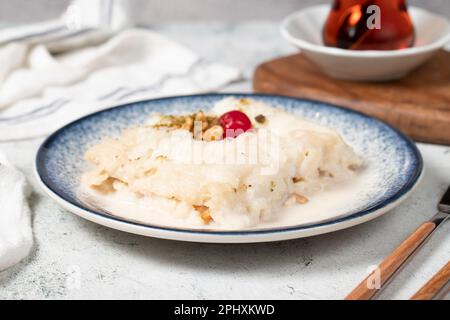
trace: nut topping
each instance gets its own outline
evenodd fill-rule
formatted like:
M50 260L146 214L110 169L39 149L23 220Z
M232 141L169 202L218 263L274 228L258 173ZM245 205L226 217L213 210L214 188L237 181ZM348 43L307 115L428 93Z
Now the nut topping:
M310 200L304 196L294 193L286 200L285 204L284 202L285 206L287 206L291 205L295 203L301 204L305 204Z
M201 218L205 224L207 224L211 221L213 220L210 214L209 207L202 205L193 205L193 208L199 213Z
M215 125L208 129L203 133L203 139L206 141L214 141L221 140L224 132L222 127L218 125Z

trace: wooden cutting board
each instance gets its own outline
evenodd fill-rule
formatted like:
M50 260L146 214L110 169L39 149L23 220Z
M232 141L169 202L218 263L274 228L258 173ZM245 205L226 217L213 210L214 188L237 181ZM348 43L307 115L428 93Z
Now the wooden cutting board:
M405 133L415 140L425 142L450 145L450 52L440 51L432 59L403 79L384 83L366 83L346 81L333 79L325 75L301 54L297 54L276 59L259 65L255 71L253 82L255 92L285 95L320 100L351 108L383 120Z

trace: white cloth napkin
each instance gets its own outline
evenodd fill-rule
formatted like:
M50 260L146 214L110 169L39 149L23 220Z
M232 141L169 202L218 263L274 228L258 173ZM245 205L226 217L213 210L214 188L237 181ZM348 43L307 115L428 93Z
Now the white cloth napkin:
M0 152L0 271L1 271L15 264L27 256L33 244L33 238L30 223L30 210L26 200L30 193L30 189L23 174L11 166L4 155Z
M0 33L0 47L10 43L19 42L30 44L43 44L52 52L62 52L77 48L91 44L97 44L119 31L131 26L128 7L129 3L128 0L73 0L62 15L57 19L2 29Z
M131 26L126 8L128 2L124 0L75 0L59 19L0 31L0 140L13 140L45 135L71 121L84 115L106 107L137 100L171 95L199 93L213 91L230 82L239 79L240 74L237 69L220 64L203 60L190 50L153 31L146 29L124 29Z
M237 69L220 64L203 60L190 50L155 32L145 29L124 29L128 24L127 16L121 7L116 6L124 0L75 0L62 18L33 25L0 31L0 140L14 140L46 135L69 122L86 114L111 106L142 99L181 94L190 94L211 91L240 78L240 73ZM26 202L29 191L24 176L7 162L6 158L0 154L0 271L18 262L28 254L32 245L32 233L30 225L30 210ZM76 30L69 28L71 24L76 24Z
M85 114L110 106L141 99L180 94L187 94L213 91L230 82L239 78L240 74L237 69L215 63L204 61L191 51L159 34L149 30L129 29L112 38L99 46L85 48L55 56L43 45L38 45L28 48L22 43L12 43L0 49L0 60L7 62L15 67L5 66L0 67L0 78L4 79L0 86L0 140L12 140L44 135Z
M97 45L103 42L113 34L123 29L129 25L127 13L124 9L125 0L74 0L66 11L60 18L39 23L3 29L0 32L0 91L2 92L0 100L4 101L2 108L12 108L7 112L14 112L12 104L27 96L40 95L45 85L58 84L57 80L66 78L53 71L65 72L54 65L49 67L53 59L50 53L65 52L91 45ZM31 191L23 174L16 169L7 160L5 155L0 152L0 271L12 266L17 263L28 255L33 244L30 209L26 200ZM31 110L17 110L17 114L25 114ZM69 83L69 81L59 80L59 84ZM37 86L33 89L32 81ZM41 76L33 78L37 73ZM2 119L0 123L6 120Z

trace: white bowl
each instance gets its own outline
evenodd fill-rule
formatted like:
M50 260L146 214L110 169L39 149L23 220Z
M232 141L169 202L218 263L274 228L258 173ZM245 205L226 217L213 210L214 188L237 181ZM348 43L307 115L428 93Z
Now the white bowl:
M401 78L428 59L437 51L445 46L450 40L450 23L446 18L416 7L409 7L409 12L415 28L416 38L414 47L398 50L369 50L363 51L349 50L325 46L322 39L322 29L330 10L330 5L317 5L294 13L284 19L281 25L281 33L285 39L299 48L309 59L315 63L327 74L335 78L350 80L369 81L383 81Z

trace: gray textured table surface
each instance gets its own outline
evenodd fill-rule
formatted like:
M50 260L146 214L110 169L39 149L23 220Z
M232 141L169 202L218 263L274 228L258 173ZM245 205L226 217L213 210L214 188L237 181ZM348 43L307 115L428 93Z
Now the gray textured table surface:
M236 0L181 0L159 1L137 0L120 0L128 3L133 21L139 24L147 24L153 22L158 22L187 20L191 21L202 20L236 21L259 20L263 19L278 20L293 12L313 5L333 2L333 0ZM39 21L41 19L53 18L62 13L72 0L13 0L0 0L0 20L19 22ZM421 7L448 17L450 13L450 2L446 0L406 0L409 5Z
M369 267L379 262L424 220L434 214L437 201L450 182L450 147L418 144L424 156L426 173L417 191L399 207L373 221L342 231L309 238L276 243L232 245L185 243L141 237L106 228L84 220L62 209L38 189L33 174L32 162L41 138L17 143L0 143L0 150L5 151L12 162L27 174L35 190L30 200L33 213L35 246L31 255L20 264L0 274L0 299L15 298L182 298L214 299L265 298L283 299L342 298L366 275ZM199 23L156 25L158 30L178 40L207 58L238 66L244 71L246 80L227 87L225 91L249 91L252 70L261 61L294 51L281 40L275 23L249 22L239 24ZM404 270L383 294L381 298L408 298L441 267L450 259L450 223L447 223Z

